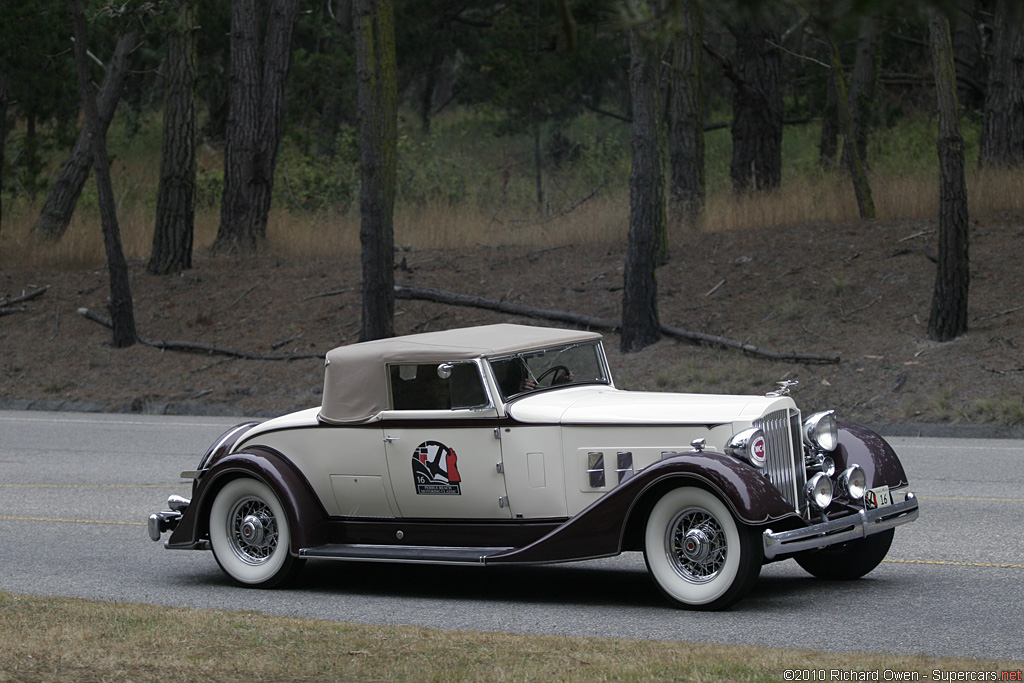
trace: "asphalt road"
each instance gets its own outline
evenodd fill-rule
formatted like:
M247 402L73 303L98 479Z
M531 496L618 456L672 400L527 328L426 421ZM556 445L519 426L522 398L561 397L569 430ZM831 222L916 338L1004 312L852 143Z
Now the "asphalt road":
M226 581L209 552L169 551L148 539L144 520L173 493L190 494L177 473L194 467L209 444L237 419L24 412L0 413L0 591L207 608L254 610L273 614L379 624L409 624L451 629L750 644L759 646L1024 660L1020 605L1024 603L1024 441L891 438L921 501L921 519L898 530L888 560L868 576L851 584L814 580L791 561L766 566L752 595L726 613L689 613L668 607L647 575L641 555L633 554L607 560L534 568L461 568L309 562L296 588L266 591L237 588Z

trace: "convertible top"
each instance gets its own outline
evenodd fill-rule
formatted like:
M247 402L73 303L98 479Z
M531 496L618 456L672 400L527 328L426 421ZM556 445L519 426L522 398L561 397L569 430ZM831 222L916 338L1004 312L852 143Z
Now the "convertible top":
M359 343L335 348L327 353L323 397L320 419L332 423L365 422L389 407L386 366L390 363L421 363L457 361L502 356L514 353L602 339L600 333L509 324L492 325L433 332Z

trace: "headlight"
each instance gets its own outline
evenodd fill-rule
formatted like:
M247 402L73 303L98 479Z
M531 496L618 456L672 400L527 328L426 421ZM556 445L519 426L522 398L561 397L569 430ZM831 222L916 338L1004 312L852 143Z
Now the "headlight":
M806 483L804 491L806 498L809 503L817 508L822 510L828 507L832 500L833 494L833 489L831 481L825 474L817 473Z
M845 470L839 475L838 482L839 487L849 500L854 501L860 500L864 497L866 489L866 474L863 468L855 464Z
M766 452L766 442L763 432L757 428L748 428L734 435L728 443L725 450L727 454L745 461L757 468L763 468L765 464Z
M838 429L833 410L813 414L803 421L803 435L805 442L818 449L829 452L834 451L838 444Z

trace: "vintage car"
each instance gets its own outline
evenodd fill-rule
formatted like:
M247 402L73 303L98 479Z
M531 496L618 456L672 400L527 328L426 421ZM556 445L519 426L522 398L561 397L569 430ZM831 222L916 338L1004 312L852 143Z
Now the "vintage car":
M260 423L247 422L224 433L184 478L193 480L191 499L172 495L166 510L150 515L148 529L154 542L170 529L167 549L211 549L223 572L240 585L271 588L292 576L307 559L483 565L558 563L642 551L655 582L672 604L693 609L720 609L733 603L751 588L765 562L792 557L811 574L830 579L853 579L870 572L887 554L896 526L916 520L919 508L897 455L879 435L857 425L838 423L830 410L802 418L786 386L763 397L635 392L614 388L599 333L504 324L419 334L340 347L327 353L322 405Z

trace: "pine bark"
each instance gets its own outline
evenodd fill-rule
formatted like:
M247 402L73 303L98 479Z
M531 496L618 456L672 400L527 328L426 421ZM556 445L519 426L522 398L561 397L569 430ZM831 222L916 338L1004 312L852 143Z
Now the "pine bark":
M632 103L631 145L632 163L630 178L630 221L624 277L621 346L623 352L637 351L658 341L661 337L657 299L656 262L659 234L664 234L666 221L665 186L661 146L658 79L659 53L652 40L641 34L642 28L633 28L630 37L630 87Z
M362 341L394 336L394 248L393 215L396 186L397 162L397 70L394 31L394 14L392 0L354 0L353 10L356 56L361 178L360 202L361 222L360 232L362 276Z
M850 80L849 95L849 106L850 128L852 129L860 164L867 165L867 145L870 128L870 119L874 106L877 81L877 65L878 43L881 26L881 18L876 14L871 14L862 18L857 40L855 60ZM854 161L844 142L843 163L853 172L852 166Z
M670 161L669 212L673 225L692 230L696 228L705 203L706 187L705 170L704 111L705 105L703 63L704 6L701 0L686 0L678 5L681 34L672 46L670 68L668 106L668 144Z
M830 36L828 40L830 47L832 76L836 91L837 109L840 130L844 137L843 152L844 164L849 171L854 189L860 217L868 221L877 218L872 193L860 151L860 147L856 142L857 134L853 117L851 102L853 98L848 96L845 77L843 73L838 47Z
M0 71L0 229L2 229L3 215L2 189L3 187L3 172L5 161L5 157L7 130L8 85L6 72ZM2 3L0 3L0 9L2 9Z
M966 332L968 324L969 256L969 221L967 195L964 171L964 143L960 126L956 74L948 19L938 9L931 9L930 32L938 106L939 130L937 145L940 167L940 200L938 265L928 327L928 338L937 341L948 341Z
M284 88L290 64L292 34L298 14L299 0L274 0L270 8L261 59L259 36L258 8L255 0L232 0L229 93L229 109L226 136L224 184L221 208L221 220L214 246L215 251L255 251L265 238L284 115Z
M734 191L742 193L775 189L781 183L781 152L783 121L781 78L781 57L778 49L779 35L771 27L748 25L734 31L737 53L735 86L733 101L733 154L730 170Z
M195 92L198 69L196 31L196 0L180 0L177 24L167 35L167 56L166 101L163 126L160 173L153 244L147 271L152 274L169 274L191 268L194 230L196 175L196 109Z
M33 232L37 237L55 241L62 237L70 222L93 163L91 144L87 130L83 127L72 150L59 175L33 227ZM128 32L118 39L114 52L107 66L107 71L96 99L99 119L105 135L116 110L129 70L131 55L140 42L137 32Z
M985 167L1016 167L1024 164L1024 8L1012 0L998 0L994 12L993 30L994 36L992 58L984 104L983 126L979 154L979 165Z
M92 153L110 283L110 296L108 302L113 328L113 345L118 348L130 347L137 339L127 264L124 258L116 212L106 150L106 128L100 118L95 97L91 89L87 51L86 26L81 0L69 0L75 39L74 49L80 92L85 112L87 136Z

